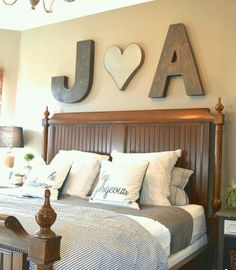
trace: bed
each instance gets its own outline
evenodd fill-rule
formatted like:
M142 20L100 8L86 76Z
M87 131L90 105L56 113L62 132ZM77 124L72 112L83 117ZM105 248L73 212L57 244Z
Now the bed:
M219 98L215 113L211 113L209 109L204 108L133 111L77 113L56 113L50 119L48 110L45 111L43 122L43 157L47 163L50 163L60 150L76 150L96 153L100 155L109 155L115 150L121 153L148 153L181 150L181 155L177 161L176 166L195 171L185 189L191 205L181 206L177 209L183 208L193 216L193 226L195 230L199 221L202 225L198 226L204 231L204 221L200 222L203 212L206 219L207 234L201 234L197 242L192 242L180 251L168 255L168 269L172 270L181 268L192 269L189 265L194 258L198 258L210 246L213 215L221 206L220 196L222 156L222 140L224 119L223 106ZM32 261L35 265L35 269L53 269L53 264L60 259L60 241L65 246L62 238L49 229L54 223L55 232L61 235L61 229L57 227L57 223L63 223L63 218L59 217L55 223L55 214L50 205L48 190L45 195L45 202L43 208L37 213L37 219L40 229L36 234L29 234L23 229L22 225L28 229L36 229L36 225L27 224L33 215L26 210L25 205L30 205L29 200L21 202L11 197L12 204L11 211L18 219L8 215L3 206L0 218L0 237L1 249L0 264L3 270L12 269L29 269L28 261ZM84 200L80 202L83 210L91 207L92 211L82 211L77 205L79 200L71 198L63 199L52 203L57 213L61 211L71 217L76 212L76 218L84 212L92 219L96 216L102 222L106 218L115 226L121 227L123 217L128 215L129 223L128 227L137 228L137 235L141 224L133 216L139 217L140 213L144 213L148 219L152 210L140 207L141 210L132 209L128 212L123 213L124 208L117 210L114 215L109 206L103 204L104 212L100 213L100 205L90 203ZM147 263L149 259L164 256L162 251L156 255L155 241L153 249L145 252L153 255L148 258L141 256L136 256L143 259L138 269L152 269L151 267L141 266L143 262ZM147 248L151 248L153 240L145 230L139 235L145 235L144 240ZM96 269L91 266L72 268L72 260L68 267L58 268L58 263L55 264L56 269ZM33 213L40 207L41 200L34 200L30 207ZM10 205L9 196L2 195L2 204ZM121 263L130 263L122 260L119 267L113 269L129 269ZM114 216L117 222L111 221L110 216ZM81 222L80 227L85 225L79 218L76 222ZM71 214L68 209L75 205ZM24 207L26 214L19 215L20 210L24 213ZM98 269L112 269L104 266ZM113 257L121 258L114 252ZM14 211L14 205L20 208ZM163 265L156 269L165 269ZM68 248L73 244L67 243ZM73 223L69 219L65 222ZM157 264L162 264L161 259ZM145 253L139 250L140 254Z

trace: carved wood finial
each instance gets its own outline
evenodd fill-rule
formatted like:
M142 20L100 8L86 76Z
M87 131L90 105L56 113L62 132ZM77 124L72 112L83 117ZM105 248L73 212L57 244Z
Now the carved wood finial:
M44 115L45 119L48 119L50 114L48 110L48 106L46 106L46 111L45 109Z
M40 238L52 238L56 236L56 235L51 229L51 227L54 223L56 219L57 215L53 209L50 204L50 196L51 194L49 189L46 189L45 192L45 199L43 207L39 210L35 217L35 218L37 222L40 227L40 230L33 235Z
M221 97L218 98L218 102L215 107L215 108L217 112L217 113L221 113L223 111L224 107L221 101Z
M213 198L212 205L214 214L215 213L221 209L221 205L222 205L221 199L216 199L218 198L214 199Z

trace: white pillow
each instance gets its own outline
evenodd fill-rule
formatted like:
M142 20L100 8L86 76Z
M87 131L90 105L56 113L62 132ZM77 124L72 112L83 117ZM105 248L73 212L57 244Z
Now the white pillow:
M58 152L58 156L67 159L71 160L72 164L70 172L65 182L62 193L67 195L80 197L81 198L86 198L100 170L102 160L104 159L108 160L109 156L105 155L101 155L93 153L73 150L69 151L62 150Z
M171 204L172 205L181 206L189 204L189 199L184 189L188 182L191 176L194 172L191 170L186 169L177 167L173 167L175 168L172 171L172 173L170 187L170 194L169 198L168 198Z
M103 160L100 172L99 182L98 183L90 198L90 202L97 203L104 203L117 205L127 207L139 209L139 207L136 201L138 200L141 186L145 174L149 163L146 161L137 164L129 165L126 164L121 166L108 161Z
M127 164L133 164L134 162L149 161L149 165L143 182L139 203L142 204L156 205L160 205L169 206L170 204L168 197L170 193L169 186L171 179L171 173L174 166L177 160L181 155L181 150L174 151L157 152L147 153L121 153L116 151L112 151L111 155L112 157L112 161L116 164L122 165Z
M27 176L26 180L24 183L22 188L24 196L39 197L44 197L44 191L46 188L50 189L52 194L55 194L54 199L57 199L58 195L58 191L62 186L70 169L71 165L71 160L61 159L55 156L55 157L49 165L42 165L34 166Z

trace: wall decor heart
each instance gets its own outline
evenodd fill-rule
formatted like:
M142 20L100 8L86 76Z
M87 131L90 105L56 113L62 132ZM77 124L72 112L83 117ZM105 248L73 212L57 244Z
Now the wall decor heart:
M122 51L119 47L114 45L108 48L105 55L104 60L104 65L106 69L111 76L114 80L120 90L125 90L128 84L133 77L140 68L142 66L144 59L144 55L143 51L137 44L133 43L131 44L130 44Z

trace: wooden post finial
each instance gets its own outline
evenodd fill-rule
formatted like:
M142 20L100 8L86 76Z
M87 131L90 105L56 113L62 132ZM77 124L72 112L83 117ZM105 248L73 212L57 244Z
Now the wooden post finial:
M221 113L223 111L224 107L221 101L221 97L218 98L218 102L215 107L215 108L217 112L217 113Z
M49 189L46 189L45 192L45 199L43 207L39 210L35 217L35 218L37 222L40 227L40 230L35 233L34 236L41 238L52 238L56 236L56 234L51 230L51 226L54 224L57 215L53 209L50 204L50 194L51 194Z
M47 105L44 113L45 120L46 119L48 119L50 114L48 110L48 106Z

